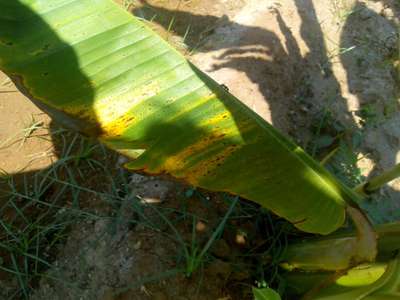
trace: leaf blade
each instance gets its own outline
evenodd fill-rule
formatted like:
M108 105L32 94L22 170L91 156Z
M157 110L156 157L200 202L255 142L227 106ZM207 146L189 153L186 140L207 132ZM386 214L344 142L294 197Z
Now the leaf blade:
M289 220L302 230L315 233L328 234L344 223L346 201L353 202L358 199L350 190L342 185L303 151L206 75L189 63L165 42L140 22L108 0L86 0L78 1L56 0L50 2L41 0L17 1L12 5L0 0L1 9L9 7L11 17L27 16L22 21L28 32L21 32L20 28L7 27L8 31L0 33L0 40L11 40L12 45L0 44L0 68L7 72L30 99L56 119L89 135L93 135L111 148L131 158L128 168L155 174L166 173L193 185L213 191L225 191L256 202Z

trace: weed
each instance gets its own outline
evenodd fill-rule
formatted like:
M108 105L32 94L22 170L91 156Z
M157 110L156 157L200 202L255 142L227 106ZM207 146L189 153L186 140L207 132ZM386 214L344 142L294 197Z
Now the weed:
M7 299L29 298L30 293L43 276L47 276L45 272L50 267L59 246L64 243L69 227L79 220L96 216L78 209L82 191L77 183L88 175L90 171L97 172L103 165L100 161L94 158L95 152L99 152L100 146L95 145L78 135L73 135L71 141L69 133L64 130L55 130L52 137L61 143L59 160L48 168L31 174L14 175L1 171L0 194L0 212L2 216L0 223L0 252L3 259L0 265L0 271L16 278L19 288L6 295ZM23 136L20 140L22 145L28 138L34 137L37 130L44 128L43 122L36 121L33 117L30 123L23 131ZM68 205L68 200L72 199L72 206ZM113 178L110 174L109 178Z
M0 142L0 150L4 149L13 145L19 142L20 143L19 148L20 148L25 144L28 139L33 138L44 138L44 139L49 136L46 134L34 134L41 130L48 130L48 129L43 121L38 121L36 120L34 115L31 115L31 119L29 123L20 131L22 132L18 132L10 136L4 140Z
M206 254L209 250L215 241L221 236L225 226L228 219L232 213L238 201L238 196L230 200L232 202L227 212L205 245L201 248L197 245L196 240L196 229L195 231L197 221L195 217L193 220L192 233L192 241L189 249L186 248L185 252L186 258L186 276L190 276L194 272L202 265Z
M286 247L288 230L286 222L273 220L270 215L256 205L224 195L224 202L229 203L229 207L221 218L213 231L207 237L197 235L196 224L201 218L187 210L184 198L196 198L206 209L213 209L209 197L200 190L190 188L183 192L182 206L178 209L144 203L131 192L129 173L115 168L116 156L112 156L100 145L79 135L60 129L52 131L52 138L57 146L56 151L58 158L49 168L27 175L15 176L2 171L0 187L0 212L4 217L0 224L0 251L4 259L0 265L0 270L16 280L18 288L3 295L8 299L28 299L42 279L61 282L72 290L78 291L80 282L71 282L61 270L54 269L53 263L59 250L63 247L71 229L82 222L104 220L108 225L106 234L116 235L123 227L125 231L137 225L158 233L177 243L180 250L175 255L178 267L156 275L144 278L126 289L174 276L179 273L198 280L200 289L203 271L214 258L210 251L214 244L233 223L249 220L260 222L260 229L268 222L265 243L258 247L250 249L245 255L238 257L239 261L230 262L235 269L254 269L254 278L264 281L281 292L285 289L285 284L278 272L280 256ZM35 128L40 126L33 121L27 132L27 138L35 137ZM190 239L185 238L186 232L182 231L181 225L191 223L191 232ZM95 198L97 202L96 207L103 203L109 208L105 211L91 208ZM105 235L100 235L90 242L93 248L103 239ZM88 253L89 249L78 253L83 262ZM244 235L249 235L249 239L253 238L254 233L243 230ZM127 216L126 211L132 211Z
M326 108L314 115L311 126L311 130L312 136L311 141L306 148L313 157L318 157L326 152L326 149L330 149L335 146L340 139L344 136L345 132L345 128L339 121L334 118L333 113L328 109Z
M356 114L361 120L360 122L362 126L371 126L375 127L379 124L380 120L378 112L375 104L365 104L361 106L360 110L357 111Z
M31 115L31 120L29 124L22 130L23 134L23 135L20 147L21 145L21 148L26 141L26 140L30 138L36 131L40 129L44 129L44 122L42 121L36 121L33 115Z
M137 0L124 0L122 4L124 8L124 9L129 10L133 7L137 6L138 4Z
M110 154L101 145L61 129L53 131L53 140L59 145L57 150L58 160L48 168L28 175L15 176L2 171L0 187L0 212L3 217L0 221L0 251L4 259L0 265L0 270L17 279L18 289L4 295L8 299L29 298L32 291L42 278L52 277L46 271L51 267L58 249L65 241L72 225L86 220L97 220L105 217L110 226L110 231L124 224L141 225L157 232L161 232L160 225L143 212L148 206L135 199L129 187L129 177L125 171L115 172L114 165L111 169L108 162ZM227 213L207 243L200 249L194 233L191 244L185 244L176 228L172 236L167 233L162 233L180 242L185 252L186 261L185 274L189 276L202 265L209 249L222 232L225 224L238 200L234 199ZM196 221L196 216L183 212L179 212L165 208L149 206L171 229L175 228L174 222L169 215L179 213ZM112 210L104 215L91 210L85 200L93 196L110 206ZM34 132L42 126L33 120L25 132L25 139L35 136ZM123 215L124 203L132 207L136 218ZM95 186L91 188L91 175L103 173L102 189L98 185L99 176L93 177ZM52 280L64 281L61 274L53 275ZM197 195L202 195L197 191L193 192ZM65 284L77 284L65 282Z
M361 171L358 166L358 162L360 158L360 147L363 139L364 131L361 129L349 129L336 119L331 111L327 109L323 109L319 113L315 114L312 122L311 129L312 138L306 149L314 157L319 158L324 165L343 182L349 186L356 186L365 179Z
M347 18L353 14L357 13L359 10L354 9L354 8L351 1L343 0L332 0L331 3L331 8L332 14L336 17L337 21L339 24L343 24L347 19Z

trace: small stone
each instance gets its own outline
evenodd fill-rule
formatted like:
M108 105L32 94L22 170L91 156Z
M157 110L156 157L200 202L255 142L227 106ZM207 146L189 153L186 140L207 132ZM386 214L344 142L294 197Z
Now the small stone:
M301 105L300 108L300 110L304 112L308 112L309 110L305 105Z
M205 231L207 227L205 223L201 221L198 221L196 224L196 231L199 232L203 232Z
M137 241L133 246L134 251L135 250L139 250L140 249L142 244L141 245L141 241Z
M239 232L239 233L236 234L235 241L238 245L244 246L246 243L246 238L245 234Z

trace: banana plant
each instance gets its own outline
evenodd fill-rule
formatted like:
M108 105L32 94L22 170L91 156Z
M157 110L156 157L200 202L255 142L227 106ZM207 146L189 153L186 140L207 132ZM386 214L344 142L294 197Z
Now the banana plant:
M152 174L167 174L178 180L212 191L221 191L233 194L255 202L293 223L299 229L307 232L326 235L333 232L343 225L347 213L352 219L357 229L357 236L339 269L346 269L355 264L374 261L377 251L374 230L358 206L361 199L357 193L341 183L300 148L187 60L144 24L110 0L0 0L0 69L10 77L22 93L40 108L61 124L96 139L128 158L127 169Z
M399 299L400 295L400 257L398 254L384 261L360 265L349 270L344 274L333 274L329 275L321 273L303 273L291 274L287 276L288 283L294 294L304 294L301 300L392 300Z
M376 226L375 231L378 237L378 254L375 262L355 265L351 268L346 269L342 267L351 265L346 254L351 252L359 236L356 232L343 232L330 235L326 237L310 239L293 243L289 246L282 259L282 267L289 271L285 275L289 288L290 293L297 295L306 294L302 299L325 300L360 300L397 299L400 295L400 258L399 254L400 246L400 223L390 223Z
M168 174L177 179L211 191L225 191L256 202L285 218L304 231L322 234L333 232L343 224L347 206L355 206L359 199L353 191L339 182L300 148L230 94L221 86L199 70L141 22L110 0L0 0L0 68L11 77L20 90L41 109L66 126L96 138L109 147L131 159L126 168L151 174Z

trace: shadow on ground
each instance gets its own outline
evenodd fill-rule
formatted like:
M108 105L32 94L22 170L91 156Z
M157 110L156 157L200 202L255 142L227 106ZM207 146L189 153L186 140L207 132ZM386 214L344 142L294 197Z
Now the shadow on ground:
M328 50L321 25L312 0L295 0L294 4L301 21L300 35L308 50L304 56L289 24L285 23L278 6L271 6L268 16L276 18L280 32L268 30L267 26L247 26L236 23L225 16L220 18L209 15L200 15L184 11L167 9L153 4L158 1L141 1L141 6L131 10L135 15L152 20L162 26L167 30L182 37L190 52L203 53L210 51L217 53L212 68L204 70L212 73L222 69L234 70L244 74L256 86L269 108L270 120L274 126L289 134L313 156L320 159L327 157L334 151L338 154L329 167L342 181L351 186L356 185L364 179L357 165L359 158L365 156L372 160L374 169L369 173L375 175L395 165L397 152L400 148L399 132L394 128L398 118L398 97L399 81L394 64L398 57L397 40L398 42L397 24L385 17L384 12L390 10L398 17L400 10L398 2L387 0L374 2L381 3L384 10L379 14L360 1L355 1L345 14L341 32L338 57L347 75L347 85L350 93L357 98L359 110L355 111L349 109L347 101L343 95L342 85L336 77L333 69L334 57ZM389 219L396 219L400 217L396 212L398 206L390 198L395 199L399 197L399 191L387 187L381 200L382 207L391 202L389 211L385 209L385 213L392 214ZM375 221L383 222L382 213L373 215ZM322 85L323 92L315 90L317 85ZM258 23L271 24L268 20L262 20ZM378 96L375 88L384 94ZM371 212L377 209L369 207ZM235 34L239 37L229 37ZM379 126L385 127L380 131Z

